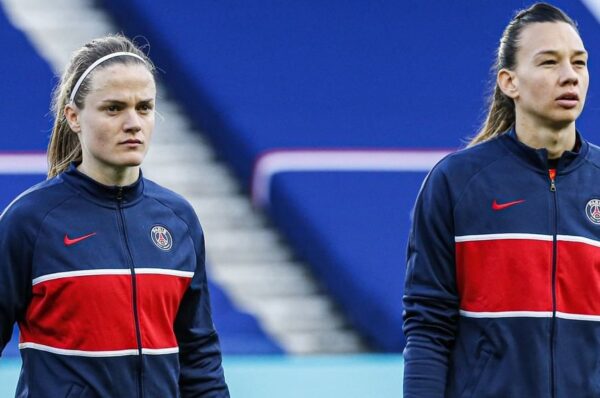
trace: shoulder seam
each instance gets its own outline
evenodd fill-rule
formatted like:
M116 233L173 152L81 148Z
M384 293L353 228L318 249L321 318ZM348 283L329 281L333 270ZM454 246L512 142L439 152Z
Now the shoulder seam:
M502 149L505 153L489 163L482 167L473 174L468 180L453 206L453 213L455 212L456 208L462 199L464 195L468 188L477 176L482 172L497 162L500 161L510 155L510 151L507 151L504 147Z
M587 158L586 158L583 160L587 163L588 163L594 167L598 169L600 169L600 165L599 165Z
M74 197L78 197L79 196L78 192L74 191L73 193L48 210L44 215L42 219L38 228L34 242L32 253L32 258L37 248L37 243L41 229L45 222L45 220L52 211L59 207L66 202Z

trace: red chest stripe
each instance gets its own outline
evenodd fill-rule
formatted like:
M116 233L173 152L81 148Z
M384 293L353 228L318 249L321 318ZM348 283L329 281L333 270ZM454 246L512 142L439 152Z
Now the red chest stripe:
M565 313L587 315L600 315L600 242L583 238L558 235L557 260L557 310Z
M483 317L501 317L524 316L547 317L552 316L553 307L552 298L552 236L546 235L511 234L500 234L496 235L477 235L456 237L456 270L461 312L464 316ZM600 321L600 242L585 238L575 236L557 235L556 281L556 316L561 318Z
M132 294L132 279L127 270L94 270L53 274L37 278L33 282L33 295L24 320L20 325L20 348L34 348L69 355L100 356L137 355L137 349ZM192 273L155 269L140 269L136 271L137 296L143 352L150 354L156 354L177 352L177 343L173 330L173 325L180 301L191 280Z
M465 311L476 312L539 311L545 312L552 311L552 293L551 289L552 271L552 237L541 235L528 235L505 234L501 235L479 235L456 240L456 266L457 282L460 298L460 308Z

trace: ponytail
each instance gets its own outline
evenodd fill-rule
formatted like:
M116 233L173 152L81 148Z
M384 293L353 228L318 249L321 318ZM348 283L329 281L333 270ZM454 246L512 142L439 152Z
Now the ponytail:
M514 101L503 93L497 85L496 86L489 105L489 110L486 119L477 135L471 140L468 146L472 146L499 136L508 130L514 127L515 123L515 110Z
M76 133L72 131L68 123L64 114L64 110L69 101L69 91L67 88L73 85L65 83L57 86L53 98L52 109L55 116L54 124L47 152L48 166L48 179L52 178L66 170L71 162L80 163L82 155L81 146ZM63 77L63 80L68 80L67 71Z

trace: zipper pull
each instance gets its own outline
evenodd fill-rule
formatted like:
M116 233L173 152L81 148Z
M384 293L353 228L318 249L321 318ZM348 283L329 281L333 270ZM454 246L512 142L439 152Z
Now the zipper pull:
M121 201L123 197L122 195L123 191L123 187L119 186L118 188L116 200L120 202Z
M551 184L550 185L550 190L551 192L555 192L556 190L555 180L556 174L556 169L549 169L549 175Z

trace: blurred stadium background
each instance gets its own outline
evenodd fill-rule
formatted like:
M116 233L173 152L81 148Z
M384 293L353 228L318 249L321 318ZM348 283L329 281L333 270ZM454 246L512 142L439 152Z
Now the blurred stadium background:
M146 176L185 195L193 204L206 231L214 319L222 341L226 376L235 397L401 397L403 335L401 329L406 240L412 204L427 170L444 154L463 146L481 123L491 82L489 72L501 32L515 11L532 3L518 0L403 1L381 0L278 1L0 0L0 100L0 121L4 131L0 138L0 208L4 208L21 191L46 177L45 151L52 123L49 111L50 93L71 52L93 37L120 31L150 46L150 55L160 70L159 117L151 151L143 168ZM586 108L577 126L591 142L600 143L600 68L595 60L600 52L600 0L562 1L553 1L578 21L590 58L591 83ZM19 364L16 334L0 359L0 396L13 396Z

